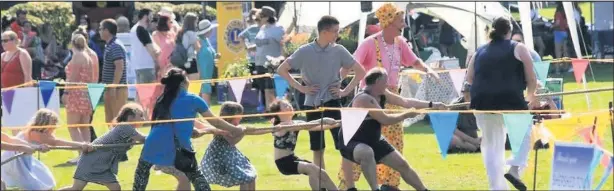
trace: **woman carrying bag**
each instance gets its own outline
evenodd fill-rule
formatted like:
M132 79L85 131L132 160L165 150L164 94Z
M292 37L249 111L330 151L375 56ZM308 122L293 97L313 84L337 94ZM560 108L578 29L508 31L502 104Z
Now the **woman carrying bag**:
M147 137L144 144L140 160L136 169L133 190L145 190L148 183L151 168L153 165L170 168L174 168L182 172L193 185L196 190L210 190L210 187L202 173L198 169L195 153L191 143L191 137L195 125L200 126L204 126L204 124L198 121L184 121L180 122L160 123L153 124L150 133ZM183 70L177 68L173 68L168 71L166 76L161 79L161 83L165 86L162 94L157 100L153 110L153 121L162 120L186 119L195 118L197 113L205 117L214 117L210 110L208 105L203 99L196 95L187 92L189 81L186 74ZM242 136L244 128L237 127L219 118L206 120L213 126L229 132L235 136Z

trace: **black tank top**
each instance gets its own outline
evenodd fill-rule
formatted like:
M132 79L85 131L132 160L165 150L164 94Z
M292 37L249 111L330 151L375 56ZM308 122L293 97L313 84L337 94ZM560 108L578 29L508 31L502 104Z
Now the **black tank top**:
M508 40L494 40L489 43L479 48L476 52L474 62L474 75L473 84L470 89L471 95L471 108L479 110L524 110L528 109L524 97L523 92L526 88L527 84L525 80L524 66L522 62L517 59L514 55L514 50L517 45L516 42Z
M367 144L374 143L384 138L381 135L381 130L382 126L380 122L373 118L368 114L367 115L361 124L351 140L352 140ZM386 99L385 95L381 95L380 98L379 104L382 109L386 108L385 107ZM339 134L340 140L343 140L343 128L340 129ZM366 94L370 96L372 95L368 91L364 91L355 96L355 98L361 94ZM350 104L352 104L354 100L351 101Z

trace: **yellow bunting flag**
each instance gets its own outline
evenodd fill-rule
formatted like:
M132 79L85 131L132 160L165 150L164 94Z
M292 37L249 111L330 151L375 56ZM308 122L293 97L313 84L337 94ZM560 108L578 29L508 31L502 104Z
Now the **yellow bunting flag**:
M188 92L199 96L200 94L200 92L202 84L201 82L191 82L189 83Z
M597 132L604 132L602 128L605 128L609 118L607 111L602 112L597 112L593 114L588 114L584 115L574 116L564 119L559 119L545 120L544 125L551 133L553 137L552 138L559 141L569 141L573 139L583 128L594 125L595 116L598 119L597 124Z

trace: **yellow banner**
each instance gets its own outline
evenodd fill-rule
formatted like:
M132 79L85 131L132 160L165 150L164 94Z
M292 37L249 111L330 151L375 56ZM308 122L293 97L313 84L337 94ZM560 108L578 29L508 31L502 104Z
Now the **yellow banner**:
M243 6L242 2L217 2L217 10L218 29L217 33L218 51L221 55L221 57L217 63L218 73L218 78L222 78L227 66L239 60L244 60L247 54L244 45L240 43L239 35L245 27L243 16Z

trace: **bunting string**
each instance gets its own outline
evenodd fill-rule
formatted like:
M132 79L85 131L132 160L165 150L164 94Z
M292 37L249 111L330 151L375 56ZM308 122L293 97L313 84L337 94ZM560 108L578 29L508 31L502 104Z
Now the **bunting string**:
M273 74L267 73L266 74L246 76L240 77L222 78L201 80L195 80L189 81L192 83L215 83L224 82L232 80L243 79L273 78L275 76ZM74 89L87 88L87 83L65 82L54 82L62 85L68 85L70 86L59 87L55 88L62 89ZM1 91L7 91L13 89L34 85L39 83L39 81L34 80L22 84L10 87L2 88L1 87ZM158 85L161 83L147 83L145 84L105 84L105 87L125 87L141 85ZM566 58L560 58L562 59L546 60L542 62L553 64L554 63L563 63L570 62L578 59ZM614 63L614 59L583 59L591 62ZM422 74L426 73L421 71L415 70L410 70L399 73L399 75L409 75L417 73ZM465 69L451 69L447 70L440 70L434 71L437 73L444 73L457 70L467 70ZM290 75L294 78L299 79L303 77L300 75ZM354 77L353 73L346 76L349 77Z
M607 88L599 88L583 90L570 91L562 92L558 92L541 94L537 94L536 97L547 97L551 96L568 95L578 94L587 93L601 92L608 91L613 91L614 89L614 87L609 87ZM464 107L469 106L470 102L465 102L463 103L454 104L448 105L448 106L452 108L455 107Z

